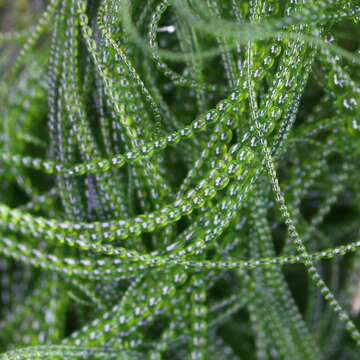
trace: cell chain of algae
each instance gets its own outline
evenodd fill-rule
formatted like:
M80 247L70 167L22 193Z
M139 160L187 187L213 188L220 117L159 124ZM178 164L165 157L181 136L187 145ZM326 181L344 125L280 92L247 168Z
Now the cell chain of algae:
M360 355L360 192L360 2L353 0L88 0L4 1L0 1L1 22L6 11L13 16L13 29L0 32L0 108L0 359L258 359L262 360L359 359Z

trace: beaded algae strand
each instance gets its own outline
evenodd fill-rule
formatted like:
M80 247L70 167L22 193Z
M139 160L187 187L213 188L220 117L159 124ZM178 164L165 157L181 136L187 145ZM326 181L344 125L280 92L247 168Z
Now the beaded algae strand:
M0 1L0 18L7 18L0 34L0 96L1 100L0 145L0 359L228 359L293 360L358 359L360 355L359 293L360 213L360 67L359 36L360 6L356 0L93 0L29 0L17 6L5 0Z

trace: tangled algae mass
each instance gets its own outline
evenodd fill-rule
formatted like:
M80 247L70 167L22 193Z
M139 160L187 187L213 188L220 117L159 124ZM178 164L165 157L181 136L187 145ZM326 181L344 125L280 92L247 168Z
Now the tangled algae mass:
M360 3L352 0L95 0L0 1L3 31L0 35L0 102L0 359L276 359L305 360L360 359L360 221L360 26ZM5 27L5 12L13 25Z

